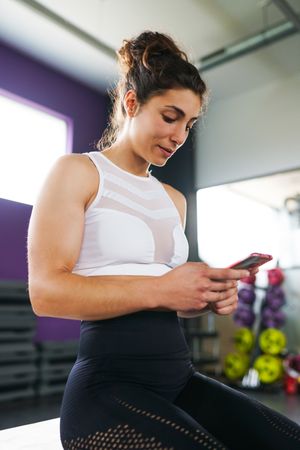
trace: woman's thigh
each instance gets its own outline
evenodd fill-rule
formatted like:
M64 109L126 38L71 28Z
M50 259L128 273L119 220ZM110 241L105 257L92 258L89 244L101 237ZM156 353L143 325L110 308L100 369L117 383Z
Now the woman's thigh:
M196 372L173 403L184 410L207 430L232 450L281 450L285 449L294 450L300 450L300 427L294 422L250 397L200 373Z
M168 400L154 392L141 386L130 383L119 383L100 390L92 396L85 396L81 392L81 402L77 400L64 405L61 418L61 439L64 449L73 450L81 449L86 450L132 449L173 450L211 450L228 449L186 412Z

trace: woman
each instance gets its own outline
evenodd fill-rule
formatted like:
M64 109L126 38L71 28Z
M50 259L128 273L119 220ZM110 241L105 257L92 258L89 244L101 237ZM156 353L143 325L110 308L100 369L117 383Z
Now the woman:
M145 32L134 39L126 41L118 53L122 75L113 93L114 106L110 119L110 126L99 143L100 150L80 155L65 155L58 159L48 176L32 214L28 235L29 289L33 310L38 315L82 320L78 356L68 378L61 409L61 441L64 449L224 449L297 449L300 444L299 428L292 422L257 402L196 371L189 357L189 351L177 317L188 317L211 310L218 314L231 314L237 307L237 281L250 273L243 270L209 268L205 263L187 262L188 245L184 232L187 202L179 191L158 181L149 170L149 165L162 166L182 146L205 105L206 87L197 70L170 37L159 33Z

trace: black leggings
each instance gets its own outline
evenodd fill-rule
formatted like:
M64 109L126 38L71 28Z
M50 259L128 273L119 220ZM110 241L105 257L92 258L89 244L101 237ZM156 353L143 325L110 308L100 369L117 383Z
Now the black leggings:
M244 394L199 373L191 367L184 352L186 345L175 315L138 313L130 316L99 322L82 322L79 355L69 375L61 408L60 433L64 450L130 450L148 449L157 450L208 450L218 449L241 450L300 450L300 428L296 423ZM173 354L167 353L174 341L175 345ZM122 343L127 353L121 355ZM153 334L153 320L156 326ZM142 339L145 335L152 339ZM113 357L118 349L118 357Z
M176 399L172 402L152 391L126 383L121 383L105 387L100 393L97 389L93 402L86 406L82 402L75 414L78 418L74 421L74 410L65 411L61 420L61 439L64 450L103 450L118 449L205 450L225 449L236 450L300 450L300 427L294 422L246 395L236 391L217 381L195 372ZM64 435L72 433L73 438L66 439ZM67 420L70 413L72 424Z

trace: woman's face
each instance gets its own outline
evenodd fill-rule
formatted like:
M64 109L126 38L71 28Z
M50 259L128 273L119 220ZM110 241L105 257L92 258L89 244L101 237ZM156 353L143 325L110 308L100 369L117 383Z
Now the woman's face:
M183 145L187 138L190 130L200 114L201 104L200 97L191 90L182 88L177 88L168 90L162 95L151 98L146 104L139 108L138 112L131 119L128 124L127 133L134 151L148 162L157 166L163 166L174 153L179 148Z

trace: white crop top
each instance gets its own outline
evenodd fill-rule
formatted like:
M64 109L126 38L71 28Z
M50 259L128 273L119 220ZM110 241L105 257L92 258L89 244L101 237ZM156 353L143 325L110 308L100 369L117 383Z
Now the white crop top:
M85 224L80 254L72 272L86 276L101 275L162 275L173 268L186 262L188 258L189 247L177 208L161 183L150 172L148 177L137 176L126 171L117 166L99 151L84 153L91 159L99 172L100 182L97 195L85 213Z

